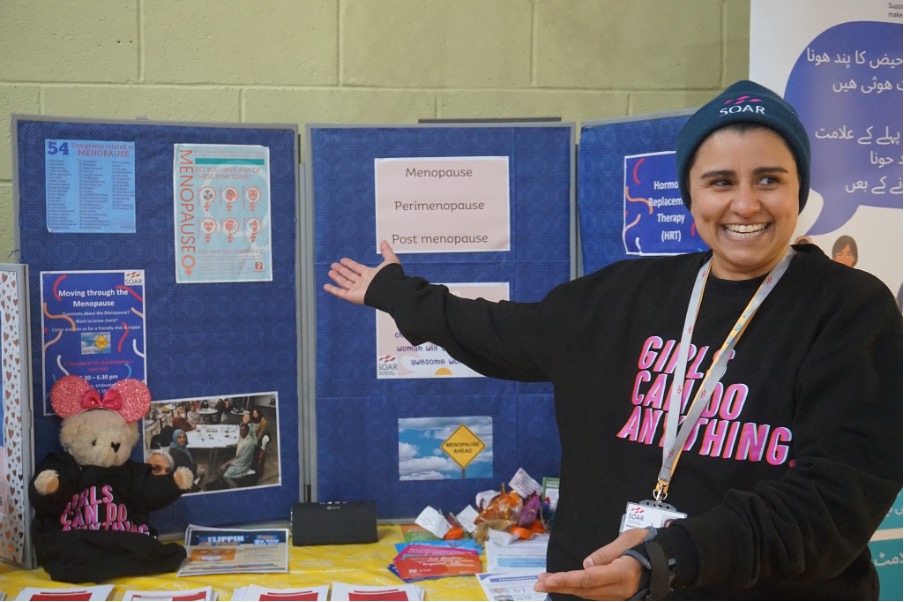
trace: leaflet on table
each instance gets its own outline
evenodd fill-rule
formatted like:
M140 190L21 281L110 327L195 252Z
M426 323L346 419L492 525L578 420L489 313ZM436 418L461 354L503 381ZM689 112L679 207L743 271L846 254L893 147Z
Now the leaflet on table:
M436 540L436 536L422 526L414 524L404 524L399 526L404 542Z
M476 576L486 596L488 601L507 601L511 600L530 601L544 601L549 599L548 594L534 591L533 587L537 580L538 573L530 572L528 573L481 573Z
M451 548L469 550L479 554L484 547L474 539L468 538L453 540L420 540L409 542L395 543L397 553L401 553L404 551L412 553L416 553L421 549L417 547L422 545L431 548L437 547L440 548Z
M219 573L280 572L288 572L288 529L245 529L211 528L194 525L189 525L186 531L185 542L187 558L178 572L178 576Z
M378 379L420 379L443 378L481 378L480 374L449 356L443 348L431 343L412 345L401 333L389 314L376 310L376 366ZM445 283L451 293L459 297L469 299L483 298L493 302L508 300L510 296L509 282L485 283Z
M164 591L166 590L129 590L124 593L122 601L214 601L218 599L216 591L210 586L205 587L180 590ZM233 597L234 600L244 599Z
M424 542L403 545L388 568L395 574L405 581L411 581L461 575L473 575L483 570L482 563L479 555L479 551L471 546L454 546L434 545Z
M19 601L42 600L67 601L100 601L107 600L114 589L114 585L95 585L97 586L77 587L45 588L35 587L27 587L21 590L14 599Z
M528 540L518 540L505 545L488 540L485 544L487 563L487 572L495 573L517 571L535 571L540 572L545 571L546 563L546 553L548 542L548 534L539 534Z
M391 586L370 586L350 584L341 582L333 582L331 600L342 600L351 602L358 601L417 601L424 600L424 590L420 587L415 585Z
M82 376L101 395L120 379L131 378L144 381L146 377L145 277L143 269L128 270L48 272L40 272L41 292L42 350L44 397L44 415L54 415L48 399L53 383L64 375Z
M233 591L231 600L258 601L324 601L329 600L328 593L329 589L328 585L300 588L267 588L253 584L249 586L237 588Z
M476 554L464 551L451 551L433 555L420 555L397 557L394 561L395 572L403 581L410 581L467 575L473 575L484 569L480 557Z

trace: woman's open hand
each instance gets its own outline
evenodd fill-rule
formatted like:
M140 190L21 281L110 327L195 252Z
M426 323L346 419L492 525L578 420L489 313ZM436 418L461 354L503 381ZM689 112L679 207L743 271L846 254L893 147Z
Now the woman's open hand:
M327 283L323 287L325 291L339 298L355 304L363 304L367 289L377 272L388 264L401 262L385 240L380 242L380 251L384 260L381 264L375 267L369 267L348 258L343 258L337 263L333 263L328 274L334 284Z

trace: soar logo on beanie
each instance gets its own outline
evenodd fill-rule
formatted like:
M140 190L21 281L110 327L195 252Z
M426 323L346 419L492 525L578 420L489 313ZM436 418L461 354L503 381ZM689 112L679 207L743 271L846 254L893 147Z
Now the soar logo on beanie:
M677 176L683 202L689 210L691 202L688 184L689 170L698 147L715 131L734 123L750 123L759 124L771 129L784 139L796 161L800 185L799 198L799 210L803 209L809 193L810 147L808 135L793 107L771 90L755 82L742 80L726 88L722 93L708 102L691 116L682 128L676 141L675 154Z
M759 114L765 114L765 107L761 105L756 107L747 104L742 105L742 103L761 103L763 101L759 98L751 98L748 94L735 99L728 99L722 104L732 106L723 106L719 111L721 115L726 115L734 113L751 112Z

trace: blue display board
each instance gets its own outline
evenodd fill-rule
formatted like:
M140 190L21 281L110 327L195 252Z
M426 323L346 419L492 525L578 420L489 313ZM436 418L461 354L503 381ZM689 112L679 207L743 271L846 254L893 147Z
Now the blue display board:
M152 522L163 533L183 530L187 524L223 525L289 518L291 503L299 500L300 480L297 438L299 431L296 218L298 191L297 127L293 126L241 126L142 122L100 122L19 116L12 121L21 262L28 264L31 295L32 364L34 373L34 442L36 461L58 449L59 418L45 410L42 346L41 272L143 270L145 340L132 342L146 363L146 378L154 401L233 396L263 392L272 393L275 421L269 451L278 461L278 482L266 488L246 488L188 495L153 515ZM174 199L174 175L178 170L174 149L176 144L253 146L268 148L271 201L269 211L273 276L269 282L234 281L211 284L176 284L177 238L174 233L180 214ZM99 161L72 165L52 159L64 151L75 152L75 144L99 157ZM74 217L67 187L81 183L80 227L64 226ZM120 219L96 208L109 202L128 217ZM105 153L120 153L120 163L104 164ZM108 184L91 192L84 189L98 181ZM133 451L133 459L142 460L141 444ZM218 450L224 461L228 450Z
M674 151L677 134L689 117L690 112L594 122L584 122L581 128L578 158L578 194L577 199L581 248L582 274L590 273L615 261L645 254L664 255L693 251L706 246L699 238L694 238L690 216L680 201L674 167Z
M428 505L455 513L472 503L477 492L501 487L522 467L536 479L558 475L560 454L549 383L521 383L482 378L378 379L376 358L376 311L341 302L318 288L316 295L317 348L316 369L316 498L320 500L375 499L380 518L415 517ZM573 254L572 217L573 130L571 125L508 125L503 126L309 127L309 186L313 195L314 225L314 271L319 285L326 281L330 264L345 256L376 266L381 260L376 252L375 159L429 157L507 157L509 166L511 247L510 251L400 254L405 271L441 283L508 283L511 301L538 301L554 286L572 277ZM416 439L434 437L434 456L421 458L425 466L448 463L439 448L447 432L441 434L440 423L445 428L457 422L481 431L474 433L486 446L479 458L493 461L475 477L471 467L452 476L439 470L408 473L406 461L418 444ZM416 428L423 422L438 425L434 432Z

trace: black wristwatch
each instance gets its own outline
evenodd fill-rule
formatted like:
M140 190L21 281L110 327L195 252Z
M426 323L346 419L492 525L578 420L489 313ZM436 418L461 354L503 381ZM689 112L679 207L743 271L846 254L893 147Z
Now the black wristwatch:
M641 543L625 551L622 555L631 557L638 561L644 569L644 574L641 578L641 588L630 600L664 600L673 589L672 585L677 569L677 561L673 558L668 558L661 545L653 540L657 533L656 528L650 528L650 532Z

